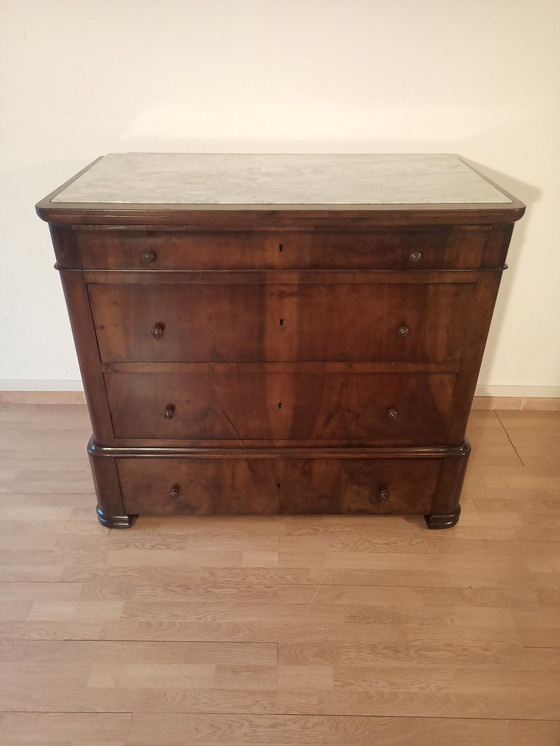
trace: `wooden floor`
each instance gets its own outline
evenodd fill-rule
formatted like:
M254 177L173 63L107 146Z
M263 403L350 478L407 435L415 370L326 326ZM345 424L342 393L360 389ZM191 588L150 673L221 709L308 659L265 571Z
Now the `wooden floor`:
M421 518L318 517L139 519L131 530L106 530L96 523L92 482L84 448L90 432L83 405L4 405L0 409L0 743L96 746L196 744L394 746L559 746L560 734L560 411L474 411L469 429L474 451L464 493L462 520L454 530L429 532Z

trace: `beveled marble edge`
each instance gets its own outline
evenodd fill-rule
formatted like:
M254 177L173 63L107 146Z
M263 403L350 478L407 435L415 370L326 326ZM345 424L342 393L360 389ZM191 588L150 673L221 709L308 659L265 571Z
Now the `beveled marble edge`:
M389 154L369 155L213 154L124 153L106 155L52 199L52 203L102 203L118 205L157 204L166 205L303 205L510 204L511 200L469 167L455 155Z

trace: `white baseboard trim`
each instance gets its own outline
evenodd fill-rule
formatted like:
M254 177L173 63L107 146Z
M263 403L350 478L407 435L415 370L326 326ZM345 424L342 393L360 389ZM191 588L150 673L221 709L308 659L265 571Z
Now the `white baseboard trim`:
M476 410L539 410L560 411L560 386L518 386L478 385L472 408ZM0 404L85 404L82 382L78 380L54 380L0 380Z
M479 384L476 388L475 396L480 397L495 397L499 398L503 397L512 398L560 398L560 385L556 386L495 385Z
M474 395L484 397L535 398L560 398L560 385L556 386L496 385L479 384ZM4 379L0 379L0 391L19 391L48 392L83 391L83 385L80 379Z
M4 379L0 379L0 391L35 392L54 392L83 391L83 385L81 380L77 379Z

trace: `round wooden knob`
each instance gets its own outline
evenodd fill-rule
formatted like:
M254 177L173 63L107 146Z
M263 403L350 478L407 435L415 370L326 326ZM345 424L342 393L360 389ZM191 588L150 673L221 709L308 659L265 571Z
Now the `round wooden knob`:
M146 251L142 256L142 258L145 263L149 264L153 263L157 261L157 254L153 251Z
M161 322L157 322L159 323L156 323L152 331L152 336L157 339L161 338L163 336L165 328L165 324Z
M388 410L388 414L391 419L396 419L398 416L398 411L394 408L392 408Z
M171 420L174 416L175 411L175 407L173 404L169 404L165 409L164 414L164 418L167 420Z
M401 337L407 337L410 333L410 328L405 325L401 325L398 330L398 335Z
M390 498L390 494L387 488L380 488L378 491L373 493L370 497L370 502L374 505L382 501L388 501Z
M178 484L174 484L171 488L169 492L169 494L170 498L175 499L179 498L180 492L180 487Z
M409 255L409 259L411 263L418 264L422 259L422 253L418 251L414 251Z

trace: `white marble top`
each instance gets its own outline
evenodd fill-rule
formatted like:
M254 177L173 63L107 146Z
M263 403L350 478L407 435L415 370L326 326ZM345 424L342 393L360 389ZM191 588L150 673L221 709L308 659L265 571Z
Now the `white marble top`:
M341 205L456 204L460 203L475 204L508 203L512 202L454 155L393 154L371 155L220 154L121 153L107 155L52 200L58 203L166 204L275 205Z

